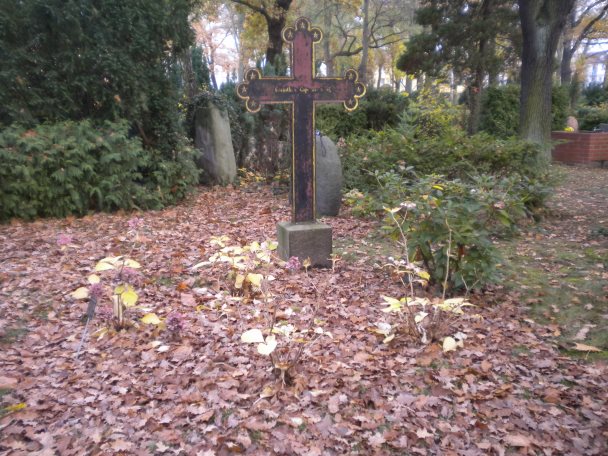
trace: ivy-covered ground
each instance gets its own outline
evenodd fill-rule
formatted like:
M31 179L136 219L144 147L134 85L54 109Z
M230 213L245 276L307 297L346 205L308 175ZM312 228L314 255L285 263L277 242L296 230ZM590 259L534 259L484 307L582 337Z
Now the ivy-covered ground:
M448 331L461 333L462 347L446 353L439 342L423 345L400 333L384 344L378 323L397 323L397 316L381 312L386 305L381 296L402 297L407 290L381 266L386 245L377 243L376 224L346 216L330 219L340 260L329 270L291 270L273 260L266 264L263 246L254 244L274 237L276 222L290 218L284 195L276 196L267 187L205 190L179 207L141 214L100 214L77 219L43 220L28 224L17 222L0 227L0 453L13 455L148 454L294 454L298 455L385 454L423 454L464 455L491 454L601 455L608 453L608 369L601 352L592 359L593 349L606 350L607 292L608 170L563 168L565 178L552 203L553 216L506 247L508 281L471 299L473 303ZM139 296L138 307L126 310L131 326L120 332L109 330L110 296L102 293L80 355L76 356L85 324L86 301L71 293L86 284L99 259L125 255L142 265L129 279ZM284 375L252 344L240 340L244 331L267 328L274 318L279 345L273 354L276 365L284 367L302 351L297 366ZM227 258L250 257L242 284L228 262L208 262L223 249ZM142 323L143 314L153 314L163 321L160 325ZM114 271L97 272L104 284ZM265 278L260 292L257 273Z

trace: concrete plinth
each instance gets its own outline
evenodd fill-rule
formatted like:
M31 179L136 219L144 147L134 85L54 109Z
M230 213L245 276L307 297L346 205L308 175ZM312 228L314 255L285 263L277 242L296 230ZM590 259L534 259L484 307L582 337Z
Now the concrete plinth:
M301 262L310 257L312 266L321 267L327 267L331 266L332 243L332 230L331 226L325 224L314 222L299 223L281 222L277 224L278 242L278 251L280 258L286 261L291 257L295 256L299 258Z

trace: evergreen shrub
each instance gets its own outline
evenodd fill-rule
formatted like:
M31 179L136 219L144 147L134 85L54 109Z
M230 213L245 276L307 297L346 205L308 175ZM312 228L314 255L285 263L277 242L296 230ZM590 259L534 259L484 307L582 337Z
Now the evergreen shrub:
M608 123L608 102L593 106L585 106L579 109L577 113L577 117L579 122L579 130L591 131L598 127L602 123Z
M172 158L167 158L157 150L143 148L140 138L129 136L129 127L126 121L112 122L107 121L96 127L88 120L79 122L68 121L42 124L31 130L15 124L0 131L0 220L5 221L14 217L28 219L39 217L64 217L68 215L85 215L89 210L109 211L120 209L157 209L183 198L199 178L193 161L194 151L184 144L174 150Z
M394 127L399 123L400 117L408 105L409 101L407 95L403 93L398 93L388 88L374 89L368 88L366 95L360 100L358 109L352 112L347 112L341 104L321 104L316 106L316 129L336 141L340 138L345 138L353 134L359 134L367 130L381 130L387 127Z
M516 85L504 85L506 86L491 87L486 89L482 100L482 107L480 123L480 129L490 134L500 138L505 138L517 135L519 124L520 87ZM569 96L567 87L555 86L552 92L552 130L563 130L569 113Z

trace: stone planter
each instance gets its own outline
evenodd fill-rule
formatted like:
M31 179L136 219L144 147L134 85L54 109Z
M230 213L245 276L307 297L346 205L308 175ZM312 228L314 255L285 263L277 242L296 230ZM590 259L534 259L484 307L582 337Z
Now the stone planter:
M592 164L597 161L603 166L604 162L608 160L608 132L566 132L556 131L552 133L552 140L560 143L553 146L552 157L554 161L571 164Z

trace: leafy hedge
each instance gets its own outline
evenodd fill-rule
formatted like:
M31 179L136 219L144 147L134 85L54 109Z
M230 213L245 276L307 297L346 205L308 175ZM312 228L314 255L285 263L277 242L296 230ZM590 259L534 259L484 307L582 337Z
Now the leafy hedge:
M593 106L587 106L580 108L578 112L579 126L580 130L592 131L602 123L608 123L608 102Z
M504 85L506 86L491 87L486 89L483 96L480 129L497 137L504 138L517 135L519 124L520 87L516 85ZM552 130L562 130L565 126L566 120L569 114L569 97L567 87L553 87L552 96Z
M129 137L129 128L126 121L104 123L97 128L86 120L79 122L66 121L53 124L42 124L33 129L15 125L0 131L0 220L7 220L14 217L29 219L37 217L64 217L71 214L84 215L90 210L109 211L119 209L157 209L181 199L197 182L198 172L193 161L194 151L183 143L174 151L171 159L164 158L161 153L153 149L144 149L139 138Z
M364 98L362 98L358 109L352 112L347 112L342 105L336 104L319 105L316 109L316 128L324 134L335 140L368 130L381 130L387 127L394 127L399 123L400 117L409 104L407 94L394 92L390 89L385 88L381 89L369 89Z

